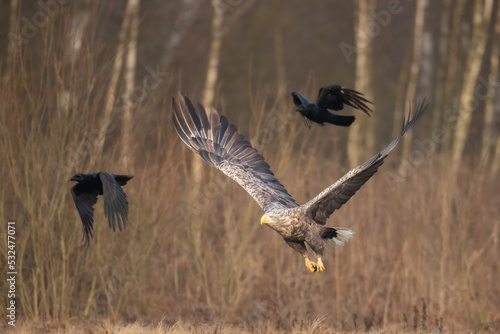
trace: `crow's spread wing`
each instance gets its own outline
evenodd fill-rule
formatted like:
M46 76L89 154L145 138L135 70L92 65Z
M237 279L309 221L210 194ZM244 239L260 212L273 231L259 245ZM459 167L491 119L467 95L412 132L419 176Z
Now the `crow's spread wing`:
M105 215L108 219L109 226L115 231L115 222L117 223L120 231L122 230L122 222L125 229L127 219L128 207L128 203L124 191L115 179L115 176L104 172L100 172L99 176L103 186L104 206L104 211Z
M97 201L98 190L87 189L84 185L78 183L72 187L71 191L74 202L82 221L84 232L84 237L86 241L86 244L88 244L91 237L93 237L93 226L94 206Z
M236 126L228 123L227 119L223 116L219 117L214 108L207 112L200 103L195 108L189 99L179 93L173 99L173 119L176 130L182 141L191 149L200 155L208 164L217 168L237 182L241 186L251 195L265 212L275 207L297 207L296 202L283 186L275 177L264 159L243 135L239 133Z
M344 204L376 173L378 169L384 162L384 160L388 155L396 146L404 134L412 128L422 115L427 106L424 99L421 103L417 105L417 109L412 118L411 108L408 117L409 118L404 120L402 129L400 135L383 150L379 153L364 163L350 171L340 179L322 192L310 201L302 206L304 214L310 217L317 223L322 225L326 224L327 220L333 212Z
M321 88L319 92L316 104L321 107L325 109L329 109L338 111L343 109L344 104L348 105L356 109L362 110L364 112L369 116L372 111L367 105L368 103L372 104L373 103L364 98L362 93L356 91L356 90L345 88L339 85L334 85L332 86L326 86Z

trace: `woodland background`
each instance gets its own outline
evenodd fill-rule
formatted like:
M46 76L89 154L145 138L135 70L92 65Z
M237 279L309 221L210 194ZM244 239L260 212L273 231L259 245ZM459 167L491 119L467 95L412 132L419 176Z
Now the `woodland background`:
M0 190L0 266L7 268L6 222L16 221L17 283L16 299L19 324L46 332L54 328L71 332L82 323L96 323L103 330L116 324L158 324L158 332L173 325L179 330L263 331L410 330L500 330L499 200L500 134L500 15L499 0L311 1L202 0L0 1L0 175L3 181ZM277 234L259 224L261 209L238 185L205 164L178 140L171 119L171 98L177 91L216 109L238 127L265 156L275 174L299 203L304 203L354 167L374 155L395 137L409 104L425 97L431 104L426 114L370 182L330 219L329 226L349 226L357 232L349 244L328 252L325 272L311 274ZM81 223L70 194L71 174L96 171L135 175L125 189L129 202L129 222L125 231L115 233L107 227L100 199L95 212L95 235L89 248L83 248ZM361 91L375 104L372 118L355 111L356 121L349 129L330 126L307 128L295 111L289 91L298 90L313 99L321 85L338 84ZM0 279L0 305L7 305L7 281ZM0 314L4 320L6 308L1 306Z

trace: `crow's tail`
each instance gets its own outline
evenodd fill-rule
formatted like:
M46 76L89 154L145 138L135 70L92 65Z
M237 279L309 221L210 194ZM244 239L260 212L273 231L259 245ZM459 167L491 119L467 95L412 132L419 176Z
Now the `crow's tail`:
M133 176L129 175L114 175L115 179L119 185L124 186L122 185L126 185L129 180L133 178Z
M354 122L355 118L354 116L347 116L337 115L330 113L330 116L327 122L335 125L347 127L351 125Z

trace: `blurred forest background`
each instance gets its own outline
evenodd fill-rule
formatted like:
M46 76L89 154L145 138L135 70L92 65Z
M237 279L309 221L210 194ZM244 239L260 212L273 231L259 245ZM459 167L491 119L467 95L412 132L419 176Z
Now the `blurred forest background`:
M245 329L268 328L290 331L314 324L340 330L373 329L500 330L499 200L500 136L500 0L399 0L314 1L196 0L24 1L0 1L0 174L1 268L7 268L6 222L15 220L17 267L16 296L18 319L30 320L109 319L126 323L134 321L193 324L225 324ZM354 167L385 147L396 135L409 104L425 97L431 104L426 114L370 182L341 210L331 217L329 225L352 227L356 233L349 245L327 252L325 272L311 274L277 234L259 225L261 210L237 184L206 165L177 139L171 120L171 98L178 91L229 117L262 153L277 176L299 203L304 203ZM136 176L125 188L129 203L129 221L126 230L114 233L108 228L99 199L95 214L95 235L89 248L83 248L81 222L70 194L71 174L99 171ZM349 129L331 126L307 128L295 111L289 91L297 90L314 99L321 85L338 84L361 91L375 104L372 118L355 111L356 121ZM7 305L7 283L2 271L0 305ZM0 314L5 320L6 307L0 307Z

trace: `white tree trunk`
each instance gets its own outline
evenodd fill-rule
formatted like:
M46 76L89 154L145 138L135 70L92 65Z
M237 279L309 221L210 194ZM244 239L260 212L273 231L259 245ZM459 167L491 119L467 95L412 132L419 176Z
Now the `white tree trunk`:
M373 101L373 96L371 86L372 69L370 60L372 47L371 44L373 35L365 33L370 19L370 13L374 11L375 2L368 0L358 0L358 18L356 34L356 46L357 50L356 57L356 70L355 89L365 94L367 99ZM347 144L347 152L349 161L351 166L356 166L359 162L360 149L362 140L361 135L361 122L357 121L350 126Z
M19 24L17 19L18 15L18 11L20 10L18 6L20 0L11 0L10 5L9 32L17 35L21 35ZM18 49L20 41L18 41L15 39L9 39L9 49L6 67L6 74L13 70L13 59L16 54L16 50ZM6 81L8 78L8 74L5 77Z
M205 85L202 102L205 108L210 108L213 103L215 95L215 90L217 82L221 40L222 13L221 0L212 0L212 2L214 13L212 21L212 39L210 49L207 72Z
M133 4L134 0L130 0L127 2L127 6L119 33L118 39L118 44L116 48L116 52L108 90L106 93L105 104L102 117L100 121L100 127L98 131L97 138L94 147L94 154L91 155L91 165L97 160L99 160L102 154L107 132L112 119L112 113L115 101L115 92L123 63L124 59L125 45L127 35L131 22L130 8Z
M416 95L417 87L421 65L422 56L423 34L423 30L425 14L425 11L429 4L429 0L421 0L416 3L416 9L414 30L413 45L412 59L410 67L410 72L406 94L406 102L414 106ZM402 157L408 157L410 153L412 138L412 132L410 131L403 138L403 148ZM399 167L403 169L403 166Z
M184 34L187 29L191 24L200 6L195 0L183 0L181 3L181 7L179 11L179 15L177 16L173 31L165 43L164 50L161 62L162 64L162 68L168 68L173 55L175 49L181 41Z
M500 86L498 86L499 75L500 51L500 8L497 7L497 15L492 38L492 46L490 60L490 73L488 83L489 86L486 98L485 110L484 133L481 151L481 159L485 164L489 163L492 156L493 150L498 134L495 133L496 131L494 124L495 120L495 99L499 97L495 95L500 93Z
M490 87L490 91L491 95L488 97L487 108L487 113L492 114L485 117L491 118L490 126L492 126L495 119L500 120L500 69L499 70L500 62L500 5L497 9L497 15L495 27L495 32L493 42L493 46L491 60L492 61L491 70L490 83L494 80L496 80L496 87ZM496 135L496 144L492 143L495 148L495 152L493 153L492 170L493 174L496 174L500 168L500 131L495 133L494 129L490 129L493 142ZM492 72L496 72L495 76Z
M130 20L130 28L129 41L127 47L127 51L124 76L125 84L124 99L126 100L123 111L122 146L122 160L124 170L128 170L130 166L130 157L133 151L131 140L130 140L132 128L132 113L134 108L136 108L136 102L133 96L134 92L135 76L137 59L137 43L139 24L139 12L140 0L129 0L126 13L127 20ZM141 96L146 93L143 90Z
M432 115L432 124L431 128L434 129L442 125L442 110L446 107L444 106L445 96L445 84L448 78L447 64L450 57L450 26L453 0L444 0L443 9L441 17L441 23L439 41L439 59L437 69L436 68L437 73L434 102L431 106L433 112Z
M461 161L471 122L476 98L475 93L475 88L482 62L483 55L485 50L487 39L488 24L491 16L491 10L486 13L484 0L476 0L474 9L473 28L472 43L469 50L467 61L467 65L463 80L463 88L460 97L460 111L454 135L452 150L452 171L456 171Z

